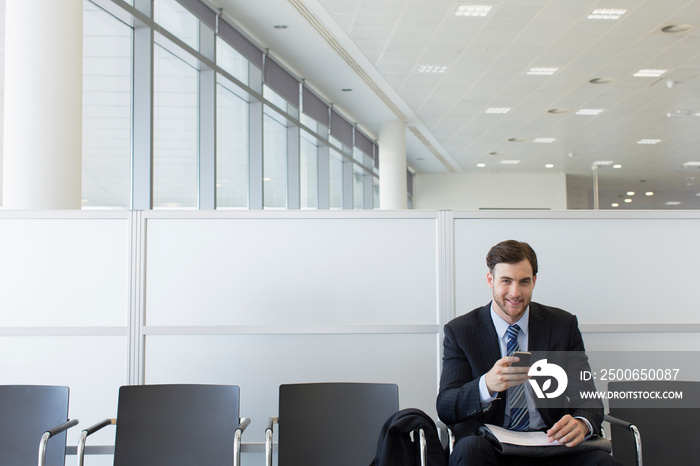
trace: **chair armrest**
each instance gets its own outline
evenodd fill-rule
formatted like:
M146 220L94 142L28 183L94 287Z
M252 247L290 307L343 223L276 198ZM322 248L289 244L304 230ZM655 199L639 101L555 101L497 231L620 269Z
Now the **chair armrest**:
M276 424L280 421L278 417L270 417L268 421L267 426L265 430L265 450L266 466L272 466L273 441L273 434L274 424Z
M248 418L239 418L239 424L235 431L234 436L234 459L233 466L239 466L240 462L241 444L242 434L250 423L252 421Z
M239 430L242 432L244 432L246 428L247 428L251 421L251 419L249 418L242 418L240 419L239 420L239 425L237 429L238 430Z
M447 425L441 421L437 420L436 425L439 430L440 436L442 440L442 432L447 433L448 437L448 441L449 453L451 454L454 448L455 440L454 431L452 426Z
M80 437L77 448L77 466L83 466L84 460L84 456L87 437L109 425L116 425L118 419L108 418L83 430Z
M622 427L628 430L633 434L635 441L636 465L639 466L643 465L642 456L642 446L641 435L637 427L633 424L615 417L605 413L604 417L604 421L608 422L612 425L617 425Z
M39 447L38 462L39 466L44 466L46 459L46 451L49 439L61 433L78 424L78 419L68 420L68 421L45 432L42 436Z

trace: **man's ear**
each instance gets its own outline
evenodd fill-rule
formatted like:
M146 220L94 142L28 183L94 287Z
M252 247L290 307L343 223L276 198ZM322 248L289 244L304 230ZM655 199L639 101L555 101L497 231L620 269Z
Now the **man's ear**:
M536 283L537 275L533 275L533 289Z
M487 272L487 281L490 288L493 289L493 282L494 278L491 272Z

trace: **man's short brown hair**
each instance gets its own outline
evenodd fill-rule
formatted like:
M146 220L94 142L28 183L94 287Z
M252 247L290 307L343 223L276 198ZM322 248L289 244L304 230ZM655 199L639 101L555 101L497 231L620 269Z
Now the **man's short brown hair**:
M500 263L513 264L518 263L524 260L528 260L531 265L533 271L533 275L536 275L538 271L537 257L534 251L528 243L512 240L507 240L499 243L490 249L486 257L486 264L492 274L496 265Z

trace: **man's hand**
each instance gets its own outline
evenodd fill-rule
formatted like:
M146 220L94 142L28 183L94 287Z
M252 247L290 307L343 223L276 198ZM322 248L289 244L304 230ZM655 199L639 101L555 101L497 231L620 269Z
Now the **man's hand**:
M517 362L519 358L512 356L500 358L494 365L490 371L485 374L485 382L490 393L503 391L510 387L521 384L528 379L528 375L529 367L515 367L510 364Z
M574 447L583 441L588 433L588 428L586 424L583 420L575 418L567 414L547 431L547 435L550 442L557 441L569 447Z

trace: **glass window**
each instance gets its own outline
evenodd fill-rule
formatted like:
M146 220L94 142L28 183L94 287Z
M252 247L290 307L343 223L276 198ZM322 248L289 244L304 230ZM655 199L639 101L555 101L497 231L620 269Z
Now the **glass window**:
M264 184L263 191L263 207L284 209L287 205L287 133L286 120L266 106L263 121L263 131L264 135L263 142L263 180Z
M318 209L318 140L305 131L301 131L300 152L300 207L303 209Z
M153 5L154 11L154 21L180 39L195 50L199 50L199 19L191 13L184 7L174 0L155 0Z
M329 163L329 171L330 207L332 209L342 209L343 205L342 201L343 197L343 157L336 150L330 150Z
M360 168L355 165L353 172L353 205L354 209L364 209L364 171Z
M157 44L154 47L154 106L153 207L169 207L180 208L197 206L198 114L198 71Z
M90 2L84 4L83 79L83 129L82 152L82 204L84 208L103 207L129 209L131 192L131 85L132 29Z
M375 209L379 209L380 207L379 192L379 181L377 177L373 177L373 204Z
M249 84L249 76L248 61L237 51L227 43L217 36L216 55L217 53L216 59L217 65L237 79L245 84Z
M221 83L217 83L217 129L216 133L217 143L216 181L217 203L217 208L248 208L248 103Z

